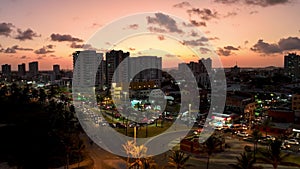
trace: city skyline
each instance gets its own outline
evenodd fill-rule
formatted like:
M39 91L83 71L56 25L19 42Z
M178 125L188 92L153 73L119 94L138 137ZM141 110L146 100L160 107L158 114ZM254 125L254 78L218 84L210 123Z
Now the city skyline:
M34 60L30 60L27 62L20 62L16 63L17 65L5 63L2 63L2 66L7 65L7 66L11 66L11 70L12 72L16 72L21 68L18 66L25 65L25 72L29 73L29 64L33 62L38 62L39 64L41 63L39 60L35 59ZM49 65L50 68L48 69L42 69L38 68L38 71L54 71L54 66L57 66L61 69L59 70L68 71L73 71L73 65L74 67L73 58L71 58L72 61L71 68L65 68L67 69L62 68L62 69L60 68L61 64L59 63L54 63L53 65ZM231 65L228 67L223 67L221 68L227 69L231 69L237 66L240 68L248 69L251 68L266 68L271 67L284 68L284 65L280 66L270 66L252 67L243 67L239 65L237 61L236 60L235 64ZM189 60L185 62L179 62L177 65L173 65L173 67L162 67L162 71L163 70L179 69L179 65L182 64L188 64L192 62L197 62L198 60L205 59L211 59L209 58L199 58L196 60ZM136 56L132 57L129 55L130 58L149 57L154 57L163 58L159 56L154 56L146 55ZM287 53L287 54L282 56L283 59L288 55L292 54L299 55L298 53ZM100 54L104 54L103 59L100 63L101 64L102 62L106 62L104 53L100 53ZM89 50L83 50L81 51L75 51L73 52L91 51ZM212 67L210 68L217 69L222 67ZM111 50L114 51L123 51L121 50ZM1 70L0 70L1 73L3 71Z
M107 2L94 1L86 2L77 1L67 2L50 1L44 2L34 1L30 3L18 0L12 1L2 1L0 20L0 36L2 40L0 44L0 63L12 65L12 70L17 70L19 64L39 61L40 70L51 70L53 65L58 64L64 69L72 69L72 53L77 50L83 50L89 46L84 44L91 38L93 34L113 21L129 15L148 12L155 12L156 18L149 16L147 25L155 23L159 24L160 28L180 34L182 26L171 17L175 16L198 28L202 35L196 35L196 31L190 34L196 39L183 41L183 48L196 45L201 55L196 57L190 53L184 52L175 55L181 61L196 60L203 55L213 52L217 53L224 67L232 67L237 63L241 67L265 67L270 66L283 67L284 55L290 52L299 52L300 46L300 27L296 20L300 14L299 10L300 2L292 0L272 1L261 0L255 1L233 0L235 1L223 0L189 1L163 1L141 2L132 0L124 2L111 1ZM151 51L145 52L140 39L149 38L145 36L141 38L128 39L117 44L108 41L103 44L108 50L112 47L117 50L129 51L133 55L141 54L148 55ZM146 47L154 49L162 41L171 43L167 36L151 30L156 36L150 37ZM143 29L140 23L124 23L124 31ZM165 58L175 58L168 53L158 54L154 51L154 55ZM178 67L177 62L170 62L163 67ZM204 42L210 43L212 47L204 46ZM117 33L112 31L110 35Z

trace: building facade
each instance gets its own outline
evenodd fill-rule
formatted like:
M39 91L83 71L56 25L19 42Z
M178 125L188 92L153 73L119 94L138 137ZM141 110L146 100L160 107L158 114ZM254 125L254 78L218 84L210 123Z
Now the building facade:
M25 63L21 63L23 64L19 64L18 67L18 76L20 77L24 77L26 74L26 67Z
M38 77L37 76L39 72L38 66L38 62L36 61L34 62L30 62L29 65L29 76L32 78Z
M5 78L11 77L11 65L5 64L3 65L2 66L2 76L7 77Z
M284 68L285 74L289 77L294 81L295 81L300 78L300 55L298 55L295 53L289 53L288 55L284 56Z
M112 82L119 83L124 82L128 82L129 78L128 77L128 59L125 61L127 62L123 62L121 67L118 68L118 71L116 71L116 70L120 63L124 60L129 57L130 53L129 52L125 52L125 53L121 50L115 51L117 50L113 50L111 51L106 53L106 84L108 88L110 88L112 83ZM113 78L114 76L114 80Z
M103 57L103 53L96 53L96 51L92 50L87 50L83 51L78 51L73 53L73 62L74 60L73 66L74 64L73 77L77 80L73 81L73 86L77 86L78 87L82 86L87 87L94 87L96 82L96 73L98 69L99 64Z
M137 57L131 57L129 60L129 76L130 82L153 82L155 83L154 87L159 87L161 86L162 72L162 59L161 57L153 56L141 56Z

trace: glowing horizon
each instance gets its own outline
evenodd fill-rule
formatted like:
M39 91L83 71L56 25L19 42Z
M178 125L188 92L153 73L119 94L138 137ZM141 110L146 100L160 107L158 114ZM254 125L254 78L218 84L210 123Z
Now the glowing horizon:
M95 33L111 23L124 17L136 14L159 13L156 17L151 16L150 20L145 19L146 26L134 20L129 21L125 19L121 29L125 32L136 30L143 30L162 31L151 38L145 36L132 38L118 43L108 41L101 45L102 54L111 49L127 51L133 56L138 56L139 51L151 53L151 49L157 50L152 54L163 58L170 63L164 62L164 67L177 67L180 60L186 62L199 60L187 49L189 45L197 48L200 58L206 58L217 53L224 67L232 67L237 63L239 67L266 67L270 66L283 67L283 56L290 52L300 53L300 26L297 21L299 15L300 1L286 0L274 3L264 0L259 1L259 3L252 4L247 1L238 0L233 3L229 1L222 1L222 3L212 0L197 1L193 0L187 1L174 0L143 2L135 0L131 0L124 2L113 0L105 2L95 1L84 2L79 0L61 2L57 1L48 1L42 2L35 0L28 2L20 0L15 1L3 0L0 11L0 60L1 64L10 64L13 70L17 70L17 64L25 63L28 70L28 62L39 61L39 70L52 70L53 64L59 64L62 69L72 69L72 59L71 54L75 51L84 50L83 46ZM194 25L202 34L198 34L192 31L184 31L190 34L190 39L183 39L187 42L179 47L180 43L173 41L171 37L163 36L165 30L181 37L181 29L188 29L190 25ZM117 32L112 29L107 35L106 39L122 33L122 31ZM172 55L181 56L175 61L170 59ZM182 19L185 23L175 19L174 24L174 16ZM143 42L147 38L148 47ZM167 46L161 42L166 42L171 45ZM158 49L167 53L158 52Z

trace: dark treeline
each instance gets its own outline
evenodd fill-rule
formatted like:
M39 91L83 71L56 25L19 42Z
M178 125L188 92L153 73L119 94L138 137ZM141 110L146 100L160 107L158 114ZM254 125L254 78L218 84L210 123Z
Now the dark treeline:
M10 86L3 85L0 89L0 105L1 109L0 114L0 124L3 124L0 128L0 162L8 162L8 165L31 169L38 168L40 169L54 167L59 167L78 162L83 159L81 152L83 144L79 137L81 129L75 114L74 108L67 99L61 101L61 98L65 98L58 90L58 88L52 87L50 89L38 88L33 88L30 86L20 86L13 84Z

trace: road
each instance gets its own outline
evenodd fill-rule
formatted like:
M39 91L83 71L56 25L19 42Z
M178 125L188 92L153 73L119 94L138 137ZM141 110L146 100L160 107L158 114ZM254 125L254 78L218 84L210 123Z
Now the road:
M94 169L104 169L110 167L121 169L126 168L126 162L121 158L120 157L105 150L94 143L91 143L90 140L87 135L84 134L80 137L84 140L86 147L86 149L90 157L93 159L94 163Z

